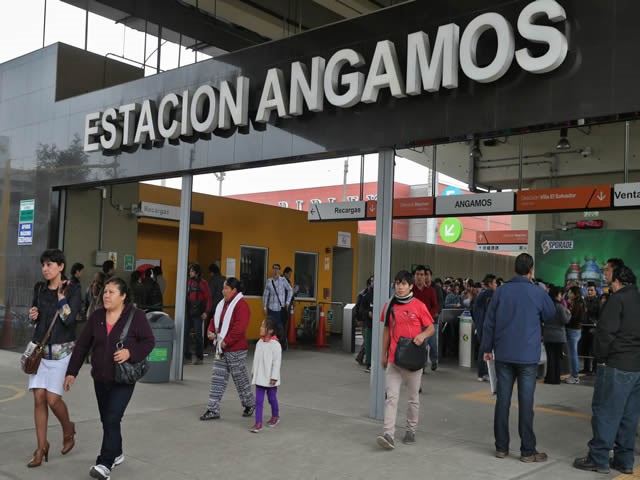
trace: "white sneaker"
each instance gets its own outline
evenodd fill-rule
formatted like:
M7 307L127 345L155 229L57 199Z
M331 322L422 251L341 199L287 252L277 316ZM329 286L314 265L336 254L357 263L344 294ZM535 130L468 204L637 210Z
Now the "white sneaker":
M125 459L125 457L123 453L121 455L117 456L114 460L113 464L111 468L112 469L117 466L123 463Z
M107 467L98 463L97 465L92 466L89 473L91 477L101 480L110 480L110 476L111 470Z

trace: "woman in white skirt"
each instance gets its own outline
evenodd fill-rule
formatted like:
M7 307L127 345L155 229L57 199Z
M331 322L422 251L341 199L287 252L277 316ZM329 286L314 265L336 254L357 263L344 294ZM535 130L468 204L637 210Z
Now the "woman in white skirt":
M48 462L49 444L47 439L48 409L50 408L61 424L63 432L63 443L61 451L63 455L69 453L74 446L75 424L70 421L68 409L62 398L65 374L75 342L76 318L81 308L81 294L79 286L69 282L64 278L65 258L63 252L57 249L50 249L42 253L40 260L44 280L37 283L34 288L32 306L29 312L29 317L35 324L33 342L42 341L51 323L55 320L53 328L44 348L43 357L37 372L29 376L29 390L33 392L34 400L34 416L37 439L37 448L27 466L31 468L40 466L43 459Z

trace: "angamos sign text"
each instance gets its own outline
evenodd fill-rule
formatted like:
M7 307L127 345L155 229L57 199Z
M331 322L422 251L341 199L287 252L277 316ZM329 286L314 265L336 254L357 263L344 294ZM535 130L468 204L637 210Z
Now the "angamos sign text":
M85 120L84 150L88 152L101 150L114 152L162 146L166 140L174 145L186 140L190 142L249 124L249 112L255 112L254 122L268 123L274 113L279 118L302 116L305 110L322 113L327 105L346 109L361 103L376 103L380 90L387 89L394 98L402 98L440 91L441 87L454 90L459 84L459 70L472 81L483 83L495 82L505 75L515 60L520 68L532 74L543 74L553 71L564 62L568 51L568 39L555 25L566 20L566 11L554 0L536 0L527 5L520 13L515 28L519 36L533 44L543 44L546 49L543 55L535 56L525 47L515 51L516 35L513 27L504 16L492 11L475 17L462 32L455 22L439 26L432 45L428 34L422 31L410 33L406 38L406 56L403 69L394 43L386 39L378 42L368 63L361 53L349 48L338 50L327 59L320 56L313 57L308 65L299 61L291 62L288 85L282 68L271 68L266 72L257 107L249 105L251 78L239 76L233 81L223 81L216 85L204 84L193 90L170 93L158 99L147 99L139 103L130 103L87 114ZM497 48L493 60L487 65L479 65L476 58L480 38L486 31L494 31L497 37ZM539 24L540 19L547 20L554 25Z

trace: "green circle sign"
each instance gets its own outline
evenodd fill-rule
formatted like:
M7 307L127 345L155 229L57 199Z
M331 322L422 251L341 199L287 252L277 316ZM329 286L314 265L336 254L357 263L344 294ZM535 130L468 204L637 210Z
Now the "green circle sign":
M461 236L463 231L463 227L460 221L456 218L445 218L441 223L439 228L440 236L443 241L447 243L454 243L459 240Z

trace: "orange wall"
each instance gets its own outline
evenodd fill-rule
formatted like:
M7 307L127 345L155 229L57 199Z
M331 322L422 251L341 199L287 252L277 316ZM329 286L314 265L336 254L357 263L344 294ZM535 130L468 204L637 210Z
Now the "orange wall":
M208 264L219 259L223 275L227 275L226 269L226 258L234 258L236 262L236 276L240 276L240 245L268 248L267 275L271 274L270 266L274 263L280 263L283 268L288 265L294 268L294 256L296 251L314 252L318 254L318 274L317 295L322 295L323 288L331 288L332 273L331 268L325 272L325 256L331 257L332 253L325 253L325 249L336 246L339 231L351 233L354 256L353 291L357 292L356 279L357 251L357 222L311 223L307 221L307 212L241 201L227 198L194 193L192 197L192 209L204 212L204 225L192 225L189 252L189 262L198 261L206 273ZM139 222L139 235L136 256L140 258L161 259L164 275L167 281L164 303L173 305L175 301L175 290L177 271L178 222L141 218ZM140 184L140 201L178 206L180 202L180 191L146 184ZM258 338L259 326L263 318L261 297L246 297L252 313L248 337L254 339ZM301 304L296 311L297 322L301 317L303 308ZM221 232L220 236L212 236L210 232ZM186 272L179 277L186 280ZM331 300L321 297L317 300Z

